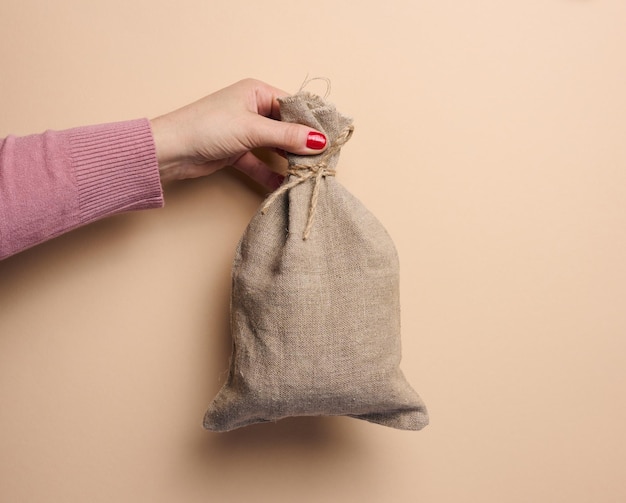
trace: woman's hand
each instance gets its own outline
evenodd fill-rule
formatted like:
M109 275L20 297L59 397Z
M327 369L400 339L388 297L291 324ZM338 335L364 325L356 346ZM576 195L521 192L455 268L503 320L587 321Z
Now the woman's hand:
M288 96L285 92L257 80L246 79L221 90L183 108L151 120L162 182L206 176L226 166L234 166L268 188L276 188L282 180L281 176L271 171L268 166L250 151L255 148L267 147L303 155L318 154L326 148L326 139L323 134L303 125L280 122L278 97Z

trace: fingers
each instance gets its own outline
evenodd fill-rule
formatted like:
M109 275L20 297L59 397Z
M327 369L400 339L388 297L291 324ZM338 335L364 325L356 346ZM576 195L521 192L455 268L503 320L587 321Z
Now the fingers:
M276 189L282 184L284 177L281 175L272 171L268 166L251 152L247 152L238 159L233 165L237 169L245 174L264 187L272 191Z
M280 115L278 98L289 96L286 92L261 81L251 79L247 79L240 84L251 87L254 91L256 105L260 120L255 121L251 126L256 130L253 134L253 147L270 147L301 155L314 155L325 151L327 141L325 135L320 132L303 125L278 122ZM270 122L265 118L275 119Z
M247 79L244 83L253 87L254 88L256 105L259 114L263 116L278 120L280 119L280 114L278 98L286 97L290 94L264 82L252 79Z

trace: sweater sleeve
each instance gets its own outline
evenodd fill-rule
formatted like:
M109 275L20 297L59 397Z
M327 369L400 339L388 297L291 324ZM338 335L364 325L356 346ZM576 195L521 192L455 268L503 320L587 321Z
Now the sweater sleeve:
M108 216L127 211L162 207L163 199L155 147L148 119L83 127L62 131L47 131L41 134L22 137L11 136L0 140L0 259L4 258L78 227Z

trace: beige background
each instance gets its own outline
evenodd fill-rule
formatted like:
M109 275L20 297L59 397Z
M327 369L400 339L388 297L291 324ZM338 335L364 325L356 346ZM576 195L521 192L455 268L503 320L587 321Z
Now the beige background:
M200 427L204 410L222 382L229 357L228 310L230 264L237 240L262 199L262 193L229 172L167 188L165 209L118 216L72 233L0 263L0 502L335 502L621 502L626 500L625 308L626 294L626 3L621 0L480 0L292 1L4 0L0 12L0 135L19 134L161 114L249 75L293 92L308 74L332 78L332 102L356 119L357 133L344 149L338 178L383 221L397 244L402 266L404 371L429 406L432 425L418 433L397 431L347 418L295 419L224 434L207 433Z

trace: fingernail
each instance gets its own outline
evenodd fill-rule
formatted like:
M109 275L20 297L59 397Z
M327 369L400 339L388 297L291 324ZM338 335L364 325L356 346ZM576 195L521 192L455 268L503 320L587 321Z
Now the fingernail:
M326 138L323 134L316 132L311 131L308 135L306 144L307 148L316 150L320 150L324 148L327 142Z

